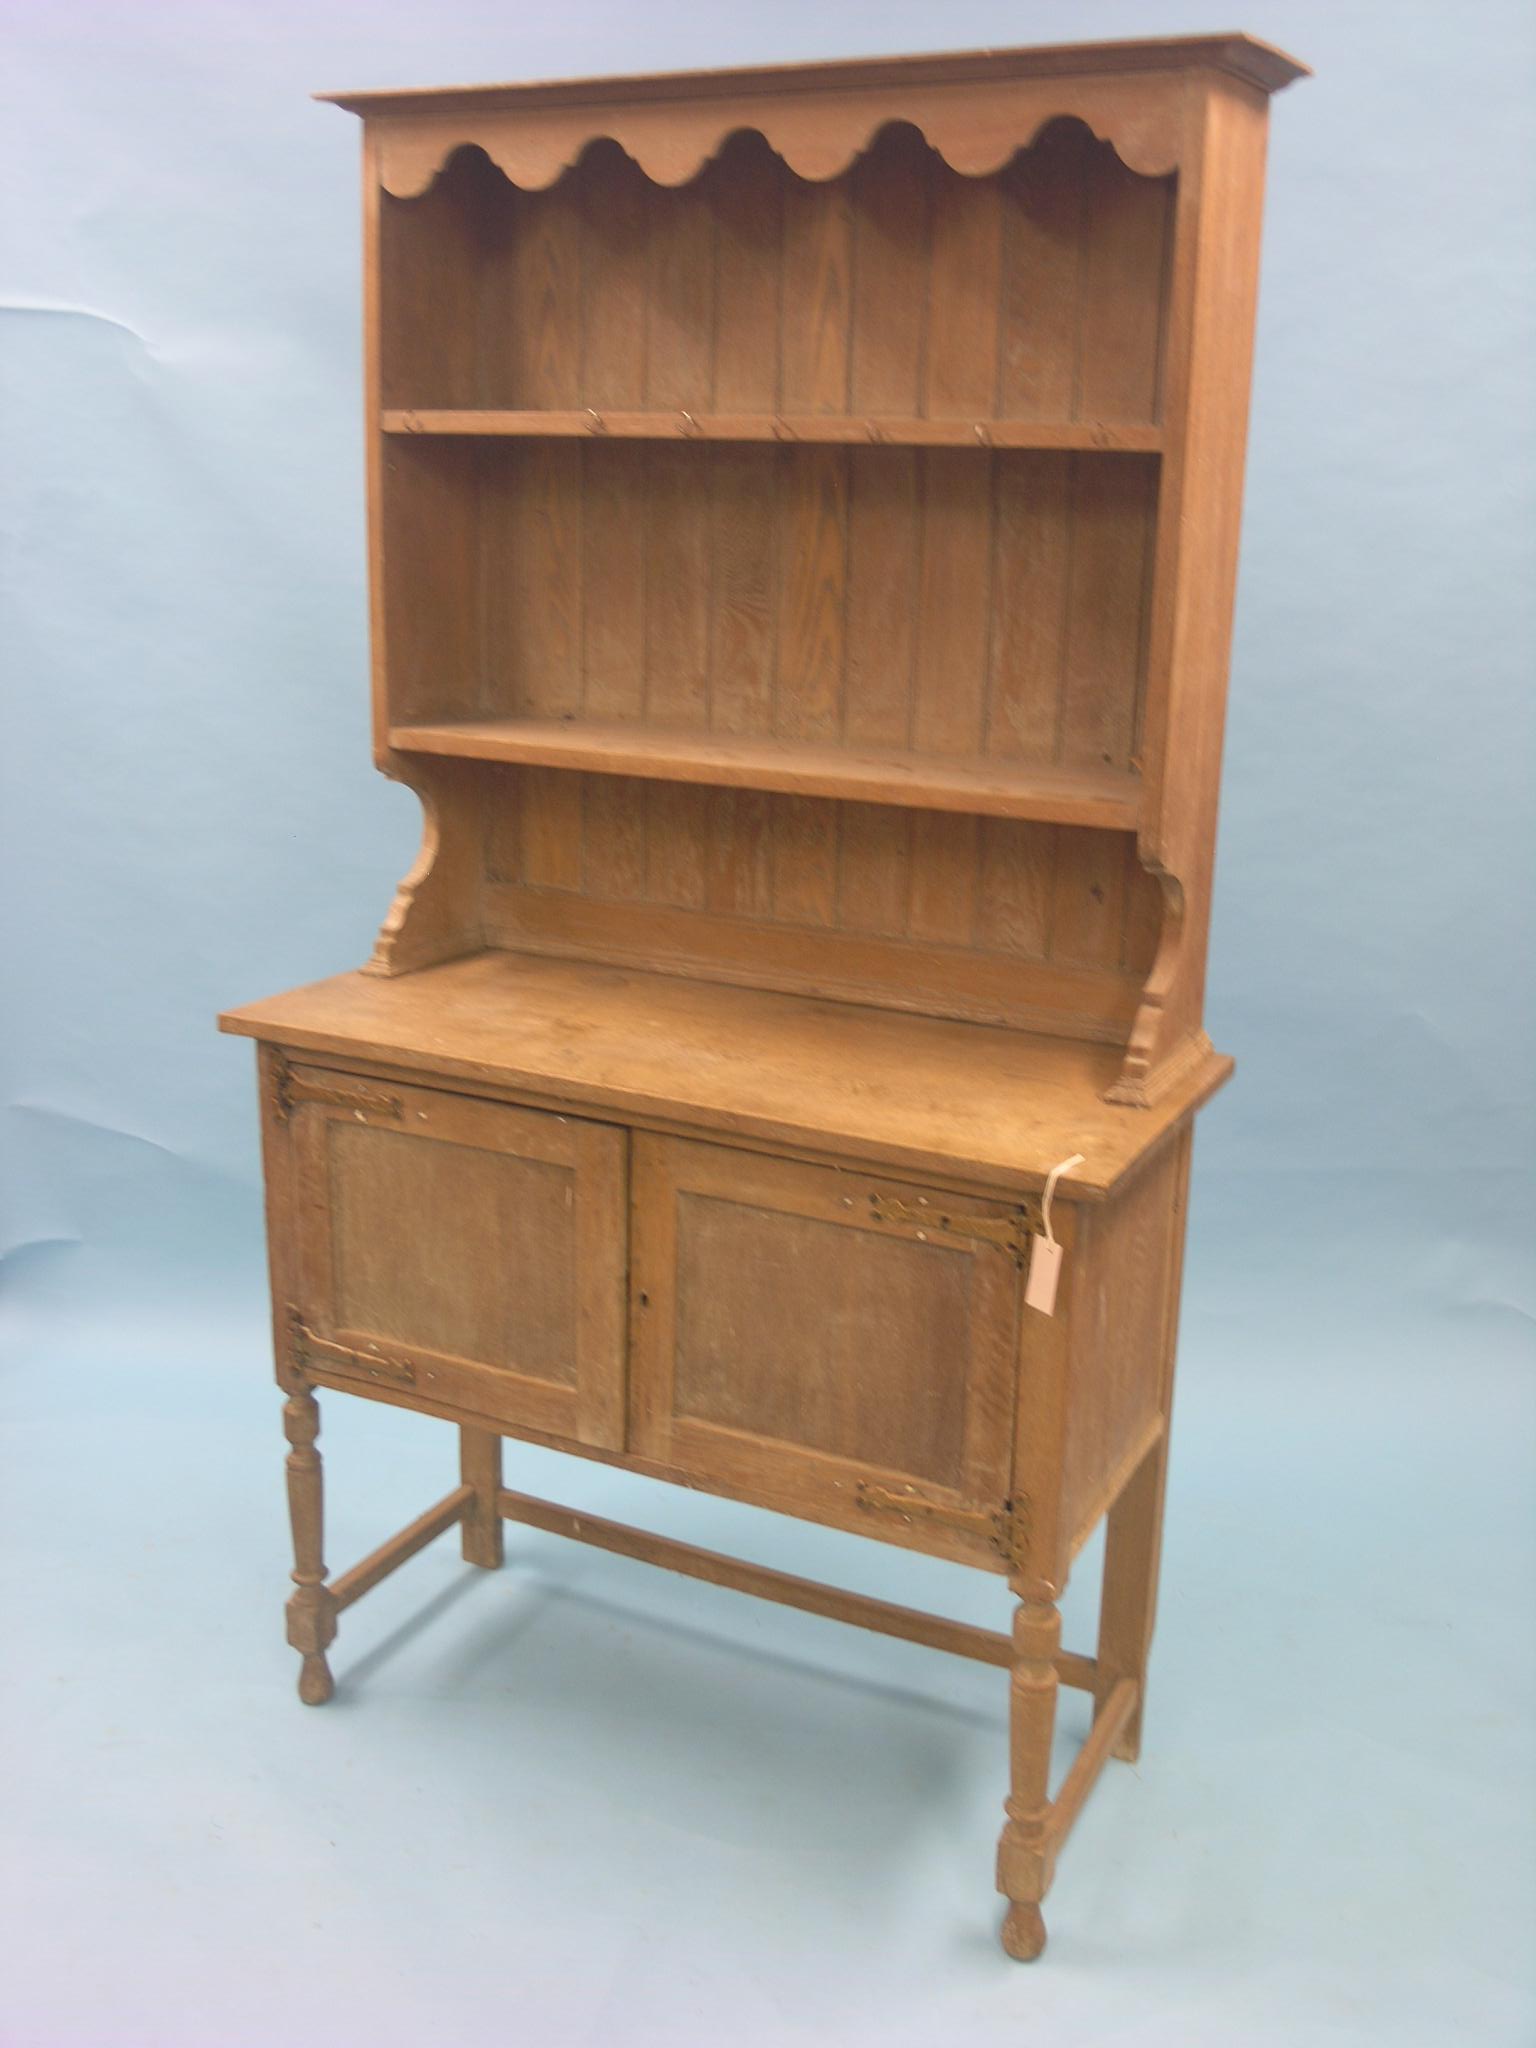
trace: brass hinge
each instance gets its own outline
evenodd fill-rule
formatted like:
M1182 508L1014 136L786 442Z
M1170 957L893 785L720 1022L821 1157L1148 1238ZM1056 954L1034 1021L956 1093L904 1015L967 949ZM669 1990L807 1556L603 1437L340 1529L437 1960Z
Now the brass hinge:
M281 1124L298 1103L317 1103L400 1120L404 1115L404 1105L398 1096L360 1084L345 1085L313 1081L295 1074L286 1060L279 1055L274 1062L270 1095L273 1118Z
M871 1212L876 1220L917 1226L921 1236L930 1232L939 1236L963 1237L995 1245L1009 1253L1020 1266L1026 1264L1030 1237L1044 1232L1038 1202L1032 1198L1001 1216L964 1213L949 1209L942 1201L920 1198L916 1201L875 1193L870 1196Z
M361 1377L373 1382L415 1385L418 1364L409 1355L371 1345L364 1351L319 1337L306 1323L298 1310L290 1307L288 1314L290 1360L300 1375L315 1367L327 1372Z
M907 1487L893 1489L861 1480L856 1489L857 1505L870 1513L891 1513L910 1523L923 1519L979 1537L1015 1571L1023 1570L1028 1562L1029 1528L1029 1504L1026 1496L1016 1495L1004 1501L999 1509L989 1511L960 1508Z

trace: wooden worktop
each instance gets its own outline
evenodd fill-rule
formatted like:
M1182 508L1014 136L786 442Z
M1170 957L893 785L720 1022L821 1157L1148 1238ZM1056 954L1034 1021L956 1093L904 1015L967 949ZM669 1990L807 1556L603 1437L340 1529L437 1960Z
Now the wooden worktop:
M304 1052L418 1070L611 1115L857 1157L907 1171L937 1172L1030 1192L1061 1159L1081 1152L1085 1163L1060 1182L1062 1195L1097 1198L1228 1077L1232 1062L1215 1054L1151 1109L1118 1106L1101 1100L1119 1070L1119 1048L664 975L489 950L399 978L351 972L225 1013L221 1028Z

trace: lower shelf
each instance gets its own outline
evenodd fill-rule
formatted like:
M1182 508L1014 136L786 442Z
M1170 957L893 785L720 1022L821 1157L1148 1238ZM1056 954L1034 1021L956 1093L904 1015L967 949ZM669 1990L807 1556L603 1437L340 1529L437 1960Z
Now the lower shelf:
M657 780L724 786L1131 831L1137 830L1141 812L1141 779L1133 773L1106 768L943 757L897 750L868 749L623 724L542 719L504 718L415 724L390 729L389 745L400 752L556 767Z

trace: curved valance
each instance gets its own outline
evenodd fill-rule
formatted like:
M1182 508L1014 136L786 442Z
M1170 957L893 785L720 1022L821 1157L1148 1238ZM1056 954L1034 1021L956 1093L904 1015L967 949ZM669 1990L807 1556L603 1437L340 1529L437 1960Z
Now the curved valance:
M759 132L795 175L817 183L837 177L893 122L910 123L957 173L979 177L997 172L1056 118L1079 119L1136 174L1161 177L1177 169L1185 143L1186 78L1137 76L970 81L963 85L736 94L707 99L519 106L507 110L445 108L374 115L368 123L380 185L397 198L424 194L455 149L476 145L520 188L539 191L554 183L595 139L611 138L660 186L679 186L695 177L735 132Z

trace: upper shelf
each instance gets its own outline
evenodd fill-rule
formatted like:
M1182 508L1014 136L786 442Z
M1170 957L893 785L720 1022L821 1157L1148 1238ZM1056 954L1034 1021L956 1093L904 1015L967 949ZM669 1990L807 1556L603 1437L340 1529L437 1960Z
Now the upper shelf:
M976 446L1008 449L1067 450L1154 454L1163 449L1162 429L1156 425L1021 420L1012 418L968 419L797 413L693 412L682 410L517 409L384 409L380 422L386 434L506 437L610 437L618 439L863 444L910 446Z
M989 759L955 759L915 753L641 726L540 719L503 718L397 726L389 731L389 745L402 752L571 769L648 779L764 790L900 806L1133 831L1140 821L1141 778L1122 770Z

